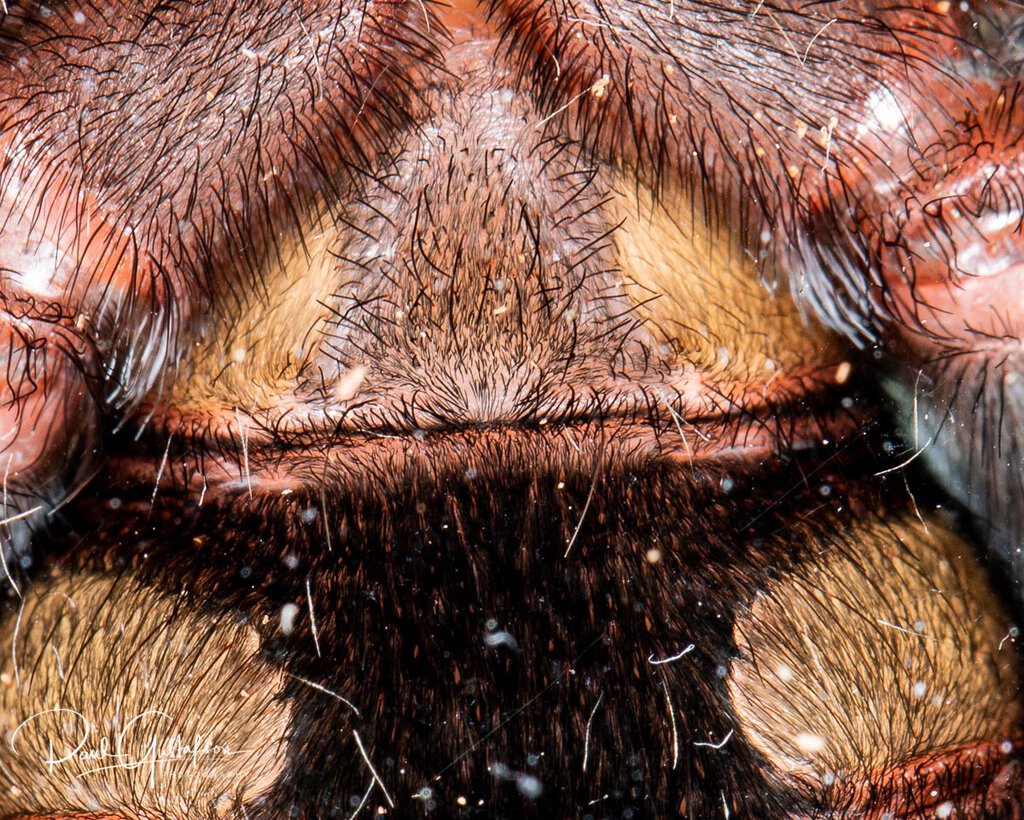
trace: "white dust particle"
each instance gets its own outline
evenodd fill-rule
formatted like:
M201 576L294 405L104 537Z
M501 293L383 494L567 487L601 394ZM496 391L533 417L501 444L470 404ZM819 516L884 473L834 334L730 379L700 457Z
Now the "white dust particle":
M344 402L352 398L357 394L365 379L367 372L367 367L359 365L349 369L336 383L333 389L333 397L335 401Z
M285 636L291 635L294 630L295 619L299 611L299 607L293 603L290 602L283 605L280 612L280 629Z
M519 774L516 779L516 785L521 794L529 799L536 799L542 793L543 787L541 781L535 776L528 774Z
M487 633L484 637L484 642L488 647L505 646L512 650L517 650L519 647L518 642L512 634L504 630L499 630Z
M816 754L822 752L825 748L827 744L827 740L819 735L811 733L799 733L795 738L795 745L802 751L808 754Z

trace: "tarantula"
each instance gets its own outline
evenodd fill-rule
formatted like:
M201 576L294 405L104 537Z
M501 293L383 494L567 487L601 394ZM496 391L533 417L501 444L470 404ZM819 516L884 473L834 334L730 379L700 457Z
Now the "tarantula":
M0 328L5 340L0 461L4 608L0 632L0 816L15 818L560 817L1024 817L1024 733L1016 620L1024 603L1024 362L1022 9L1015 2L730 0L0 0Z

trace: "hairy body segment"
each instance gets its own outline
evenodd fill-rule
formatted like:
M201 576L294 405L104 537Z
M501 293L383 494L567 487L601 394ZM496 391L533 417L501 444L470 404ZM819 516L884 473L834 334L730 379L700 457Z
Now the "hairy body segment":
M142 820L404 817L1024 817L1024 733L1017 620L1024 604L1024 386L1021 381L1022 19L1018 3L753 0L467 0L441 1L9 0L0 6L0 453L2 475L0 669L0 817Z

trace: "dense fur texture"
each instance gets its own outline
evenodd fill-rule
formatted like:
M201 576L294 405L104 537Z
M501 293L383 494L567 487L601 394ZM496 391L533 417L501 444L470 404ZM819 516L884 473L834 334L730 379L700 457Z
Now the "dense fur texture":
M1020 138L1024 130L1015 5L883 2L555 2L276 4L255 0L154 3L0 3L0 330L5 346L2 550L12 596L2 628L13 649L1 716L9 737L35 711L76 700L95 710L147 652L167 654L150 691L124 686L133 709L174 705L177 728L207 718L228 746L255 740L234 770L211 752L209 795L179 760L140 780L133 753L111 755L110 784L85 789L41 758L53 736L3 750L1 813L113 812L128 818L417 816L771 817L1024 815L1015 630L989 586L1018 608L1024 500L1021 463ZM185 681L173 653L195 632L200 678ZM64 620L58 598L79 590L91 617ZM769 683L758 656L800 675L792 687ZM917 685L955 687L962 697L921 703ZM923 456L963 514L916 469ZM991 578L973 566L973 546L996 558ZM129 607L135 601L155 613L154 635ZM236 680L246 682L246 708L224 696ZM830 688L819 714L809 705L815 686ZM80 651L65 669L59 644ZM122 626L123 644L96 638Z
M442 816L663 816L678 811L698 818L719 815L724 804L738 816L776 816L845 807L849 788L876 774L867 760L842 769L843 786L829 791L787 781L748 739L728 692L728 670L739 654L732 631L769 580L805 572L814 552L828 551L827 567L853 560L877 540L917 568L919 559L883 521L902 517L847 484L852 477L877 466L863 440L841 453L810 487L801 481L801 465L769 467L758 477L710 469L680 473L669 464L624 469L606 464L575 538L593 481L589 473L536 471L507 448L467 479L471 461L450 456L440 474L406 477L400 488L346 493L325 477L318 493L250 501L246 492L185 514L171 484L149 514L148 486L116 495L118 512L101 502L94 524L81 523L77 562L111 569L128 565L156 588L193 590L211 606L238 612L261 632L262 653L292 676L287 697L295 716L286 774L267 798L246 804L249 817L347 817L369 788L371 812L389 801L375 785L353 738L358 731L401 816L432 810ZM948 731L928 721L903 735L912 749L950 748ZM873 660L822 647L826 665L840 681L863 664L870 680ZM985 789L982 772L968 768L941 779L946 800L970 783ZM834 713L832 733L859 732L860 712ZM766 511L761 484L769 473L785 493ZM813 521L792 524L809 502L819 507L824 484L833 490ZM994 654L1004 633L999 617L978 644ZM906 806L936 805L922 780L922 791L908 795ZM966 647L965 638L946 631L940 618L935 639ZM879 689L878 696L898 709L909 693ZM966 736L975 739L962 712L942 710ZM294 628L282 631L282 611L297 605ZM853 571L840 577L843 584L878 583ZM964 594L918 568L946 594ZM695 648L673 663L656 664L691 645ZM950 669L974 681L974 673L953 662ZM680 509L701 509L701 516L679 517ZM720 496L724 479L733 483L727 500ZM1005 739L1016 731L1011 721L998 734ZM850 628L840 619L826 628L839 631ZM901 625L896 610L878 609Z

